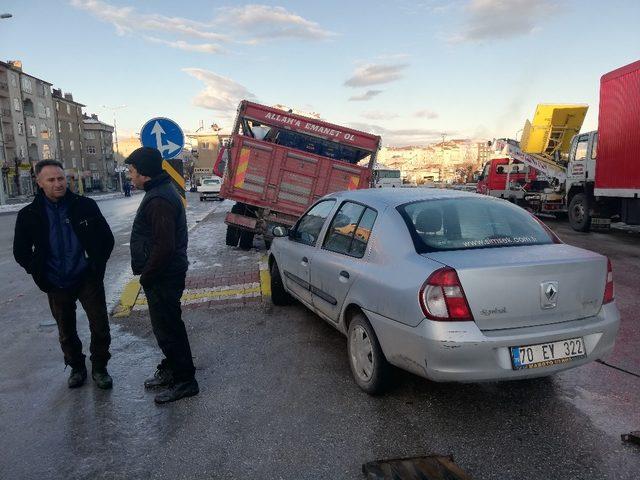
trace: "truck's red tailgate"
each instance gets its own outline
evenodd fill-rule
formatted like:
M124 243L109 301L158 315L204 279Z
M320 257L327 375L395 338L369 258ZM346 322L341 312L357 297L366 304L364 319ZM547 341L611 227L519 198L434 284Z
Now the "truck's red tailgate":
M597 154L595 183L596 194L628 196L633 196L633 192L640 192L640 60L604 75L601 80Z
M300 215L318 198L335 191L368 188L371 173L368 168L355 165L312 154L297 151L271 143L240 135L234 135L230 159L221 192L222 197L292 215Z

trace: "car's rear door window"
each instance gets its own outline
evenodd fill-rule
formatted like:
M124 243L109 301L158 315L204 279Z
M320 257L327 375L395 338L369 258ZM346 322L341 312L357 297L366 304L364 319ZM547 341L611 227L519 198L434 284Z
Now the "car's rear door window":
M322 201L313 206L298 222L292 233L291 238L295 241L309 245L315 245L325 221L335 204L335 200L331 199Z
M376 211L363 205L351 202L345 202L340 208L332 220L326 235L324 243L324 248L331 251L360 258L364 256L373 225L377 216Z
M505 201L493 199L475 198L454 198L450 199L426 200L411 203L396 207L403 217L413 239L417 252L423 253L432 251L547 244L553 243L553 239L540 223L526 211Z

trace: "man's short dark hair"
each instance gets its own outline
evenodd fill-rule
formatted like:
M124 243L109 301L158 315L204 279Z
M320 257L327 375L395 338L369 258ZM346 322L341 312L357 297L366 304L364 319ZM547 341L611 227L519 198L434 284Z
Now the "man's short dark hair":
M56 160L42 160L38 162L37 162L34 168L35 175L38 176L44 167L49 166L54 166L64 170L62 163Z

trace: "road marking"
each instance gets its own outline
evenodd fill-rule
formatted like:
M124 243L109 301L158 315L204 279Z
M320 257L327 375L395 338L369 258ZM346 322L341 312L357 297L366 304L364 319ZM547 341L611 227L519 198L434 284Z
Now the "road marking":
M181 306L211 301L257 297L261 296L261 289L258 281L249 283L209 288L191 289L185 290L181 298ZM148 303L144 294L140 294L132 309L136 311L148 310Z
M134 277L125 287L121 295L120 302L114 314L114 317L119 318L128 316L136 303L141 287L139 281L139 277Z

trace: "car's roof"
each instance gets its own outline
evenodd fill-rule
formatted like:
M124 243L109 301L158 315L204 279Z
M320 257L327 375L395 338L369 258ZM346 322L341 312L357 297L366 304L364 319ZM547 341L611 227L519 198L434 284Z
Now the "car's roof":
M375 208L381 208L389 206L396 206L416 201L425 200L434 200L441 199L477 197L488 198L475 193L459 190L455 190L431 188L421 188L376 188L337 192L324 198L330 198L334 197L343 200L347 199L363 203Z

